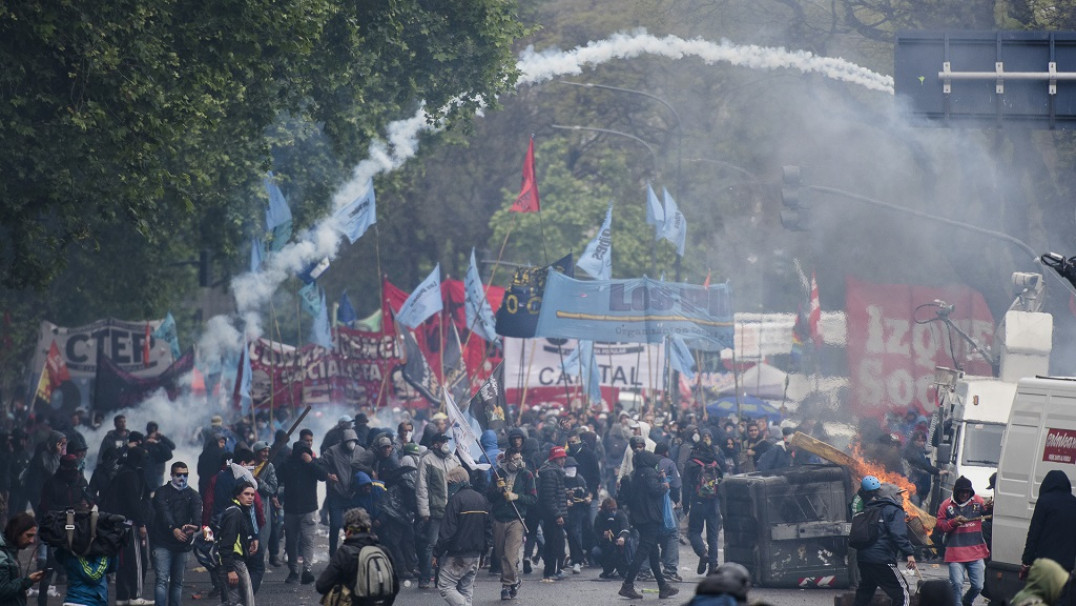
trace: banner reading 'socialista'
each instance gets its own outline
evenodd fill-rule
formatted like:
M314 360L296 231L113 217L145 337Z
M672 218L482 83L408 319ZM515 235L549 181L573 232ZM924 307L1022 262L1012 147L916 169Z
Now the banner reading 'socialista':
M953 323L988 351L991 347L994 329L993 317L981 294L963 285L938 287L892 284L873 284L848 278L846 293L846 309L848 329L848 363L853 392L853 404L859 416L879 416L892 409L902 414L911 406L928 413L935 409L935 396L932 384L935 366L959 367L969 374L991 376L992 366L955 332L940 320L939 311L948 311L932 303L939 301L952 306L948 316Z

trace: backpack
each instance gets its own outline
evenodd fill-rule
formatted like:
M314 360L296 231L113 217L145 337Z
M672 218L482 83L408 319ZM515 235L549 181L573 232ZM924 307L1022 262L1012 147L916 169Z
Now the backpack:
M705 463L697 458L691 460L700 466L698 480L695 489L695 497L702 499L711 499L716 497L722 473L716 461Z
M100 512L96 508L87 511L65 510L57 510L46 512L42 518L38 536L42 542L52 547L62 548L80 557L112 556L118 554L129 539L130 527L123 516Z
M853 516L849 535L848 546L857 549L864 549L874 544L879 537L882 514L882 506L866 507L862 511Z
M391 559L382 547L374 545L366 545L359 551L356 580L350 603L354 606L390 606L394 601L399 589Z

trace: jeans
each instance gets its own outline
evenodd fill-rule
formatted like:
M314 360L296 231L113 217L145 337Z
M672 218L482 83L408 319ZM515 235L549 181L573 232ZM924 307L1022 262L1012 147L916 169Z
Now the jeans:
M271 531L267 548L269 556L274 559L279 558L280 553L281 541L284 529L284 514L282 509L270 506L272 516Z
M433 578L432 562L433 552L433 548L438 539L439 531L442 519L430 517L426 522L421 523L419 530L419 534L421 546L421 553L418 554L419 558L420 583Z
M228 574L222 565L219 569L221 592L221 605L231 605L256 606L250 578L246 563L243 559L239 558L234 561L234 571L238 577L238 585L233 587L228 584Z
M329 515L329 554L330 560L335 553L338 546L340 533L343 526L343 514L348 509L347 504L344 498L330 493L326 501L326 505Z
M679 563L679 526L675 529L670 531L663 530L659 537L659 543L661 547L661 560L664 573L668 576L674 575L678 573Z
M717 499L709 499L707 500L695 500L689 513L688 532L689 541L695 554L701 559L705 557L710 567L716 567L718 559L718 537L721 521L719 506ZM704 543L702 533L705 525L706 535Z
M303 514L285 514L285 549L288 559L289 572L297 574L299 570L298 558L301 554L303 561L303 571L310 571L313 559L313 549L315 532L318 521L318 513L315 511Z
M587 515L589 511L589 506L585 505L575 505L569 508L566 527L569 551L572 563L581 565L585 563L586 558L583 546L583 531Z
M956 605L970 606L983 589L984 582L985 565L983 559L969 562L949 562L949 578ZM966 593L962 592L965 579L967 575L970 586Z
M188 553L184 551L172 551L164 547L153 547L152 554L156 578L155 587L155 605L160 606L181 606L182 593L185 569Z
M447 601L450 606L472 606L474 583L479 561L479 556L461 556L445 555L440 558L439 572L436 585L442 597Z

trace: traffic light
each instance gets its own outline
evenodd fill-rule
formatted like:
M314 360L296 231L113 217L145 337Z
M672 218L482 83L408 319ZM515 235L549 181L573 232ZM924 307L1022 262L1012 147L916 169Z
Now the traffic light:
M803 205L805 194L800 166L782 166L782 187L781 192L782 202L785 207L780 212L781 223L787 230L803 231L807 229L808 217L807 208Z

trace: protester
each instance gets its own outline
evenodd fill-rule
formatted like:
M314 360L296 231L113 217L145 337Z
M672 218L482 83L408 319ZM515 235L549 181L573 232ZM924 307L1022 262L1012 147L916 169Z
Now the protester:
M354 496L353 489L354 474L361 469L369 475L373 470L361 464L366 450L360 446L355 430L349 428L341 430L341 442L324 450L319 462L325 470L328 480L328 488L326 494L326 505L329 511L329 549L330 557L335 553L343 525L343 514L351 505L351 501Z
M328 449L339 444L343 441L343 432L346 430L354 430L353 418L349 415L343 415L338 420L337 425L329 429L324 437L321 445L319 451L323 457Z
M108 574L116 572L118 557L105 555L91 556L79 556L61 547L56 550L56 560L63 568L67 577L67 586L64 601L64 605L93 606L109 606L108 590Z
M688 515L688 539L695 554L700 559L696 569L697 574L712 573L717 567L721 518L717 487L723 475L722 468L711 445L710 429L701 430L702 438L692 449L684 470L683 483L685 487L683 501L685 514ZM706 533L705 542L702 535L704 528Z
M188 485L189 471L185 463L178 461L171 465L169 482L158 488L152 500L155 516L150 535L153 548L153 565L156 576L155 593L156 606L181 606L184 576L188 555L192 548L191 538L198 529L202 514L202 504L199 494Z
M293 446L291 456L281 471L280 477L285 488L284 496L285 546L288 564L289 574L284 583L300 582L299 570L299 557L303 559L301 583L306 584L312 583L314 579L312 572L314 538L318 520L317 483L328 479L327 471L315 462L312 449L313 433L305 429Z
M58 510L69 510L84 511L89 509L93 502L88 492L88 485L86 480L78 466L80 459L73 454L65 454L61 459L60 466L54 475L45 482L37 509L43 516L46 512ZM49 587L53 579L53 573L46 573L40 584L38 598L39 606L47 606ZM54 569L56 562L56 550L52 547L47 547L45 560L41 561L46 569Z
M0 540L0 606L27 606L27 593L30 587L44 579L45 571L39 570L24 576L18 556L18 551L35 545L37 531L37 524L33 516L25 512L16 512L7 522Z
M449 497L443 521L439 528L438 540L435 548L439 570L437 586L440 593L450 606L471 606L475 579L480 557L486 550L486 529L489 506L485 498L470 486L468 473L463 467L455 467L447 473L448 493Z
M147 424L143 447L147 452L147 462L145 470L147 484L152 492L164 483L164 470L168 461L172 459L176 446L174 442L160 432L158 423L150 420Z
M891 606L909 606L910 594L906 579L897 567L897 556L903 556L909 569L915 569L914 548L908 538L904 511L899 501L900 497L892 485L886 485L886 491L875 476L866 476L860 481L865 499L864 509L881 507L879 533L877 539L870 545L858 550L857 557L860 579L855 595L854 606L867 606L871 601L877 588L881 588L891 600Z
M145 482L146 451L137 446L128 449L118 472L110 484L106 495L102 500L102 510L125 516L132 526L132 535L119 554L116 578L116 599L118 603L125 603L131 606L142 606L150 602L142 597L145 576L147 569L147 551L148 523L152 512L148 488Z
M1076 561L1076 497L1072 493L1071 483L1063 470L1054 469L1047 472L1040 486L1038 498L1030 521L1024 549L1021 559L1022 565L1022 574L1026 575L1032 563L1039 558L1046 558L1055 562L1067 571L1072 572Z
M282 429L275 432L273 446L270 451L275 453L269 462L273 465L274 471L277 475L277 491L275 496L270 500L272 517L271 522L271 529L268 546L269 563L274 567L281 567L284 563L280 560L281 544L284 533L284 520L283 501L284 489L279 473L283 466L291 456L291 448L287 445L288 433Z
M759 471L768 471L784 469L792 466L795 454L790 443L795 431L792 427L786 427L782 429L782 439L773 444L770 448L757 459L756 469Z
M690 602L685 606L733 606L746 604L751 586L751 580L749 572L742 565L732 562L727 562L717 568L697 585L695 594Z
M251 574L254 594L258 593L264 575L266 554L271 535L273 510L279 488L279 481L275 467L269 460L270 448L267 442L257 441L252 447L254 454L254 465L253 474L257 482L257 497L256 501L258 526L257 530L259 543L263 547L252 557L251 566Z
M519 565L519 553L523 545L524 533L523 521L538 499L534 476L525 466L522 454L519 450L511 449L505 454L503 466L497 469L497 480L489 489L487 494L492 522L494 556L500 563L501 600L516 598L521 583Z
M344 517L345 539L318 578L315 585L316 590L323 595L339 585L347 586L354 597L357 584L370 584L369 580L358 577L365 572L359 569L359 560L362 549L369 546L381 547L378 537L372 532L372 523L368 512L361 508L352 508L345 512ZM399 589L399 580L394 565L391 577L392 596L380 602L381 606L392 606ZM353 597L353 604L360 604Z
M920 507L929 497L934 476L946 476L949 471L932 465L926 453L926 433L922 431L913 431L911 439L903 451L903 458L910 470L909 479L915 486L916 491L912 498L913 503Z
M603 502L594 523L594 528L598 538L596 547L592 550L592 559L600 564L602 571L598 576L602 579L609 579L626 576L629 564L632 559L634 551L628 520L624 513L618 509L618 504L614 498L606 498Z
M660 458L658 465L659 473L665 482L669 484L669 493L676 522L675 528L669 529L663 529L660 536L660 546L663 574L669 581L682 582L683 578L678 574L679 564L680 513L682 509L682 480L681 475L675 463L669 456L669 444L665 442L658 442L655 447L654 451Z
M1024 588L1015 595L1009 603L1012 606L1033 606L1040 605L1051 606L1059 601L1066 583L1069 581L1069 573L1061 565L1054 561L1046 558L1038 558L1033 563L1027 576L1027 582Z
M545 541L545 546L542 556L544 563L544 573L542 582L553 582L564 577L561 567L565 546L565 534L564 527L567 521L567 498L564 467L567 457L564 447L556 446L551 449L548 459L538 471L538 508L540 512L542 529Z
M579 574L586 559L583 547L583 534L584 522L589 514L591 498L584 479L578 475L578 463L573 457L569 456L564 459L564 482L568 505L565 527L571 563L572 574Z
M954 482L953 495L940 505L937 516L937 526L945 535L945 560L948 564L950 581L956 602L965 606L971 606L983 589L985 569L985 558L989 557L989 552L981 531L982 517L990 512L983 499L975 494L970 480L962 476ZM970 586L967 592L962 591L966 576Z
M419 588L428 588L433 581L433 549L438 539L440 527L448 500L448 473L453 469L459 467L458 461L453 457L448 435L441 433L430 437L430 449L419 459L416 489L417 510L420 521L417 534L421 549L418 555L419 571Z
M217 540L220 546L220 570L221 604L228 605L241 604L245 606L255 606L253 587L247 564L248 558L257 554L259 549L257 536L252 519L251 510L257 490L252 483L241 481L234 486L232 503L222 512Z
M663 574L658 551L658 543L663 526L663 497L670 487L660 476L657 468L659 461L658 455L642 449L635 454L633 461L633 471L628 498L631 524L639 534L639 542L618 595L632 599L642 599L642 594L636 591L634 583L644 560L649 560L650 568L659 587L659 599L665 599L677 594L679 590L670 585Z

